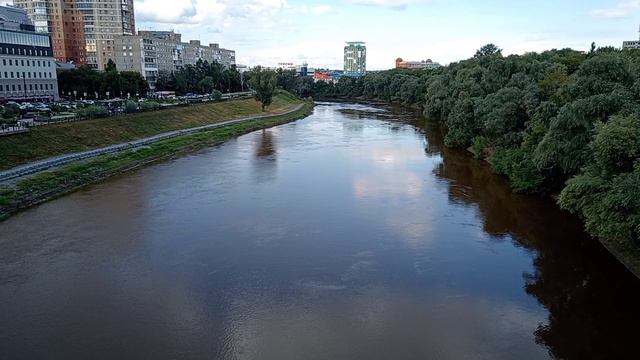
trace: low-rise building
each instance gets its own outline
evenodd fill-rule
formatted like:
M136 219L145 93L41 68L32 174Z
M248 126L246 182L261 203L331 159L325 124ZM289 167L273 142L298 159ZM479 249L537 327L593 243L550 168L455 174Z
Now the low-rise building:
M630 41L624 41L623 44L623 49L640 49L640 41L638 40L632 40Z
M194 65L200 60L211 63L215 61L227 68L235 66L235 51L221 48L216 44L210 44L204 47L199 40L192 40L187 43L182 42L181 35L172 31L139 31L137 35L118 35L114 36L115 60L117 69L124 71L135 71L141 73L148 82L152 90L155 88L155 82L159 72L173 72L188 64Z
M58 98L58 89L55 60L53 53L51 38L48 34L36 33L34 25L23 9L7 6L0 6L0 100L50 100Z
M419 61L405 61L401 58L396 58L396 68L413 69L436 69L442 66L438 63L434 62L430 59Z

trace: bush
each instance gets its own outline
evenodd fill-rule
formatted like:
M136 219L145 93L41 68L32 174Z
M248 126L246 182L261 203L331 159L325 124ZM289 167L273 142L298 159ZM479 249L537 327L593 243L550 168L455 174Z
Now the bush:
M221 100L222 96L222 93L218 90L216 90L214 89L211 94L211 98L216 101L217 101Z
M539 171L532 160L530 155L520 148L512 149L499 148L494 154L491 159L491 163L496 173L507 176L511 180L511 185L514 191L530 193L535 192L544 192L546 183L544 174Z
M157 110L160 108L160 104L158 102L154 101L143 101L145 102L141 102L139 105L141 111L148 111Z
M2 118L5 119L13 119L20 115L21 112L19 106L16 104L7 104L3 109L2 114Z
M137 112L138 110L138 105L136 102L128 100L128 101L125 102L125 109L124 109L126 113L130 113Z
M86 107L78 109L77 111L77 115L82 118L86 118L91 119L105 116L108 114L108 110L105 107L97 105L91 105Z
M475 159L481 160L485 158L485 150L490 144L489 140L485 137L483 136L479 136L475 138L471 147L471 150L474 155Z

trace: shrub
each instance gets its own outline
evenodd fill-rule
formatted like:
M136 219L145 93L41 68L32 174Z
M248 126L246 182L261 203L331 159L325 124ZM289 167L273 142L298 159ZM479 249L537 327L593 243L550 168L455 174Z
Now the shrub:
M218 90L216 90L214 89L211 94L211 98L216 101L217 101L221 100L222 96L222 93Z
M108 110L105 107L97 105L91 105L86 107L77 110L77 114L79 117L93 119L91 118L96 118L105 116L108 114Z
M125 109L124 109L126 113L132 113L138 111L138 105L136 102L128 100L128 101L125 102Z
M145 102L141 102L139 105L141 111L149 111L156 110L160 108L160 104L158 102L154 101L143 101Z

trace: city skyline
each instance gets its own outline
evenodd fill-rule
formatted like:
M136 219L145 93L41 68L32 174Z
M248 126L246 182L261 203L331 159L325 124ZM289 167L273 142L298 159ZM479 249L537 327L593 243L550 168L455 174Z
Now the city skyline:
M239 64L273 66L280 62L308 62L310 66L339 69L343 67L343 45L345 41L366 41L368 49L367 65L371 71L392 68L397 57L416 61L430 59L445 64L468 58L482 45L491 42L504 49L504 54L521 54L525 52L569 47L578 50L588 50L592 41L599 46L621 46L623 41L636 38L640 11L640 1L549 1L547 7L539 1L524 0L516 4L503 0L493 0L480 4L468 1L418 0L336 0L314 1L282 0L177 0L169 8L164 0L139 0L135 2L136 26L139 30L175 30L188 39L196 39L206 43L220 43L237 51Z

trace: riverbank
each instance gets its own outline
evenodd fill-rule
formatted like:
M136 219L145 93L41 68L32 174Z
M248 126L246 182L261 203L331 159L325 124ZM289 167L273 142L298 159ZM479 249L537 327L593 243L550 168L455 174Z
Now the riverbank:
M145 147L126 151L64 166L54 170L40 173L11 185L0 186L0 221L5 219L22 210L72 192L87 185L99 182L107 178L139 168L161 160L172 158L210 146L219 144L231 138L257 130L282 124L303 118L311 114L314 106L312 102L306 102L300 110L284 115L280 115L248 121L214 129L177 137L155 143ZM283 97L279 95L279 101L283 101Z
M107 118L32 128L29 133L0 138L0 170L4 170L35 161L59 155L90 150L111 145L132 141L166 132L211 124L256 115L264 114L259 103L252 99L245 99L210 104L196 105L150 112L131 114ZM268 109L267 114L278 114L294 108L301 102L286 92L274 97L273 103Z
M603 238L605 237L591 235L612 255L624 266L637 277L640 278L640 248L632 244L631 240L625 241L619 241ZM397 102L388 102L378 98L369 99L365 98L350 98L330 99L325 97L324 101L347 102L356 102L366 104L383 104L393 106L400 106L413 111L419 112L420 116L424 116L422 110L414 104L411 106L404 105ZM491 163L490 158L484 157L480 160L472 147L465 149L470 157L477 161L485 162L490 165L493 172L496 173L493 162ZM552 195L546 194L537 194L541 196L549 196L559 208L558 199L559 195L557 193ZM576 216L584 223L587 221L578 213ZM440 123L442 127L447 128ZM447 130L443 130L445 134ZM535 196L535 193L530 194Z

